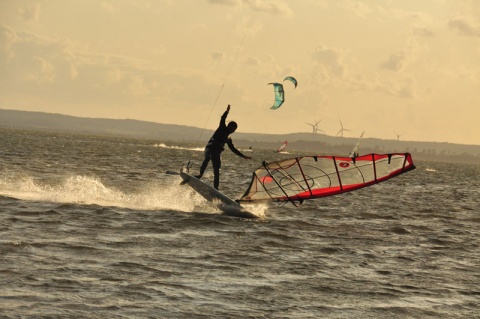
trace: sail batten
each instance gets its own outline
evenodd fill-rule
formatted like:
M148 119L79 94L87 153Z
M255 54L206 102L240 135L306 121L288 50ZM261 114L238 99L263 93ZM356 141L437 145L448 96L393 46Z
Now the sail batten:
M273 201L300 201L339 194L369 186L392 178L415 168L411 155L407 153L377 154L373 153L352 158L332 156L306 156L287 159L268 163L264 162L254 173L249 187L239 201L244 202Z

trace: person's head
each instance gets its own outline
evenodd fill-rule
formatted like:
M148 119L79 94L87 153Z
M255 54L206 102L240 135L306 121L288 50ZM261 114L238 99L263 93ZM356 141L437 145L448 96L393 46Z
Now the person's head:
M237 127L237 123L233 121L230 121L227 126L228 129L230 133L234 133L236 131Z

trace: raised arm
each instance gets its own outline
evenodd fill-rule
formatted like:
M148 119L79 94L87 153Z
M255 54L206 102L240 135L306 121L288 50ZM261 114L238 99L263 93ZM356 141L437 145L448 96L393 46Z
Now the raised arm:
M228 115L230 109L230 105L228 105L226 110L221 117L220 125L222 126L226 126L226 119Z

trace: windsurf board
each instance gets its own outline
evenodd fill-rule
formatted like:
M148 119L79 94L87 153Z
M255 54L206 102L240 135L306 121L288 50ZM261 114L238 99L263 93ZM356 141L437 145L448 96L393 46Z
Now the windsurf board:
M197 178L184 172L177 173L172 171L168 171L165 173L173 175L174 173L179 175L182 179L182 184L187 184L194 190L208 201L214 204L226 215L247 218L258 218L258 216L252 213L245 210L245 208L229 197Z

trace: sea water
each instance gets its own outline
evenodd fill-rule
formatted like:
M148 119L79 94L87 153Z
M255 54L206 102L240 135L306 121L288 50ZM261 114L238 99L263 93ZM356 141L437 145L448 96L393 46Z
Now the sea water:
M0 129L0 318L460 318L479 318L480 311L480 165L470 165L415 161L417 169L383 183L345 194L306 202L299 208L289 204L254 205L248 208L258 215L257 220L226 216L206 202L186 185L179 185L180 177L166 174L165 170L177 170L190 159L195 171L203 159L202 146L162 141L62 133ZM276 154L271 150L254 150L247 154L254 158L248 162L226 150L223 156L220 190L232 198L239 198L247 188L252 172L264 161L299 156L303 153ZM210 166L202 180L211 183L213 178Z

